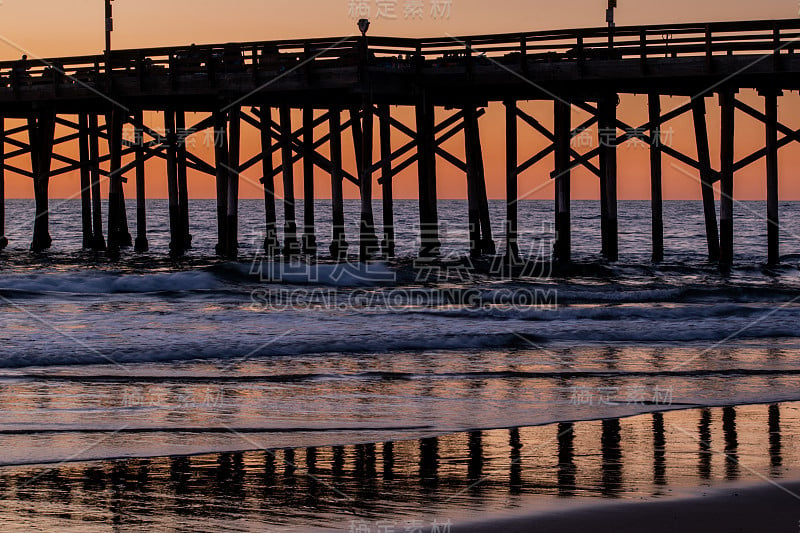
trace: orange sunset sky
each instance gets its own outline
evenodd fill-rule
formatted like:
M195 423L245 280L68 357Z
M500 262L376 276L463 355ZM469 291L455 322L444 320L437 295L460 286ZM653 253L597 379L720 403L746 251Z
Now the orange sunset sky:
M349 35L356 31L351 0L115 0L113 48L122 48ZM370 35L427 36L526 31L556 28L604 25L606 0L568 0L553 2L526 0L451 0L448 15L434 17L431 11L433 0L424 0L424 16L413 21L403 17L407 0L386 1L395 5L396 18L376 18L378 0L368 0L372 10ZM0 57L13 60L26 52L31 58L101 53L103 49L103 0L1 0L0 5ZM789 18L798 17L798 0L762 0L758 2L734 2L727 0L620 0L616 15L617 25ZM481 123L489 197L504 198L504 117L501 105L491 105ZM619 148L619 199L649 199L649 171L647 149L635 146ZM699 199L700 188L694 171L664 156L664 194L666 199ZM520 176L520 193L531 199L552 198L554 189L547 178L554 162L549 157ZM790 145L780 151L781 199L800 200L800 180L794 179L800 164L800 146ZM737 111L737 159L763 146L764 126ZM740 199L764 199L764 162L751 165L737 174L735 196ZM465 177L459 170L439 160L439 198L464 198L466 193ZM664 126L672 146L694 157L694 137L689 114ZM620 118L636 127L647 120L646 97L624 95L619 110ZM573 199L597 199L599 180L579 169L573 173ZM152 160L147 163L148 198L167 197L163 163ZM780 102L780 120L793 128L800 127L800 95L787 93ZM520 161L528 158L546 145L545 139L520 124ZM51 198L67 198L78 192L78 174L59 176L51 181ZM395 178L396 198L416 198L416 171L414 166ZM189 187L192 198L213 198L215 189L212 177L191 173ZM31 180L6 173L7 198L32 198ZM264 197L257 182L261 178L259 165L243 175L241 198ZM719 115L715 98L707 101L712 154L717 165ZM549 126L552 119L552 103L521 103L523 108ZM242 161L258 150L255 132L244 127ZM329 176L319 171L315 174L318 198L330 196ZM463 155L463 139L460 135L444 145L455 154ZM754 94L745 91L738 96L760 110L764 103ZM661 99L664 112L685 102L684 98ZM413 126L413 111L395 108L395 115ZM199 134L195 151L208 161L213 161ZM144 118L152 126L161 127L164 117L148 112ZM296 197L302 197L302 175L296 168ZM353 167L351 143L345 143L346 163ZM346 183L346 196L357 198L356 188ZM135 197L133 178L126 186L127 197ZM408 140L397 132L393 144L399 146ZM586 115L575 110L574 123L582 122ZM276 193L281 195L280 179L276 179ZM62 151L74 153L73 147L60 147ZM200 117L187 117L190 124Z

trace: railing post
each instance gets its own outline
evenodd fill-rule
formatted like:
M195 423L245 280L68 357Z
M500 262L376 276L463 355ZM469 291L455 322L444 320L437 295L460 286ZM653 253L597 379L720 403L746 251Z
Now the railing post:
M471 40L467 39L465 42L466 62L465 60L466 73L469 81L472 81L473 75L473 64L472 47Z
M177 63L173 53L170 53L168 61L169 63L169 72L170 88L173 90L177 89L178 81Z
M780 70L781 56L780 50L782 49L781 43L780 30L776 23L773 23L773 65L775 70Z
M706 67L708 71L713 71L713 46L712 48L713 38L712 33L710 25L707 24L705 27L705 47Z
M647 46L647 29L642 29L640 33L640 64L642 73L648 73L647 55L648 57Z
M521 52L520 57L522 73L527 74L529 69L528 67L527 46L527 36L523 35L520 40Z

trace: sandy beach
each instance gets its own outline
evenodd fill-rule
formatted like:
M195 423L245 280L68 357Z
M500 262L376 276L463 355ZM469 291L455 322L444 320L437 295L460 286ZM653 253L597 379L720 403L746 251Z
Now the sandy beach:
M798 531L800 520L800 481L784 482L703 490L692 497L682 497L653 501L595 504L587 506L565 506L554 513L500 518L467 524L452 524L452 531L460 533L475 533L487 531L552 533L590 532L597 533L667 533L764 532L789 533Z

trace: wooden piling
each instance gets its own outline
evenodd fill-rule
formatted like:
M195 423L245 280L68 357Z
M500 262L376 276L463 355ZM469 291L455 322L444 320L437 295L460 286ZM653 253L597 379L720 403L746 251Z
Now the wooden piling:
M284 257L296 257L300 252L297 237L297 228L296 224L294 184L292 141L291 109L286 105L282 105L279 110L281 134L281 151L284 197Z
M383 232L384 236L381 246L382 252L385 257L395 257L395 239L393 193L393 182L391 138L390 106L381 104L379 108L379 123L381 170L383 225Z
M99 141L100 135L98 121L98 115L94 113L89 113L89 128L90 154L91 166L90 164L93 229L92 228L93 242L92 247L94 251L102 251L106 249L106 244L103 232L102 215L102 204L100 180L99 145Z
M465 133L465 147L468 181L468 190L473 190L474 202L477 245L475 252L479 255L496 253L495 246L492 234L486 187L485 178L485 172L477 109L471 105L464 109Z
M477 190L479 210L479 217L481 229L481 249L483 254L488 255L494 255L496 252L496 247L491 228L491 221L485 175L480 137L477 127L475 142L480 149L475 151L478 162L477 168L480 170L477 181Z
M660 121L661 114L660 95L652 92L648 97L648 105L651 143L649 148L651 181L651 223L652 245L652 262L657 263L663 261L664 255L663 203L662 180L661 128Z
M170 251L173 255L182 255L184 251L183 247L184 235L182 228L179 194L177 158L178 144L176 132L175 112L172 108L165 110L165 127L167 139L167 147L166 147L168 195L170 235L171 238L169 247Z
M420 257L424 258L437 257L440 253L439 228L437 206L436 180L435 137L435 108L428 95L423 95L416 104L418 167L419 190L420 228Z
M89 141L89 136L88 117L84 112L78 115L79 139L80 184L81 187L82 241L82 247L87 250L92 248L94 239L92 231L91 179L91 167Z
M55 114L51 111L42 111L33 116L29 117L28 124L31 153L32 167L34 178L34 189L36 212L34 224L34 232L31 250L35 252L41 252L49 248L52 242L49 232L49 181L55 131Z
M467 168L468 223L469 245L469 251L471 258L480 257L482 252L481 246L480 210L479 205L477 183L478 178L477 159L475 152L474 134L473 130L477 124L477 120L472 120L474 117L474 110L472 107L464 108L464 126L465 152Z
M227 129L228 119L227 113L223 111L215 111L213 115L214 125L214 130L216 189L217 221L217 238L216 253L220 256L225 254L227 247L227 207L229 154Z
M147 236L146 195L145 172L145 159L144 140L143 129L137 124L143 124L143 112L140 110L136 110L134 116L134 121L137 125L135 131L136 184L137 206L137 234L134 246L134 252L141 253L148 251L149 247Z
M372 103L365 101L362 110L361 139L359 182L361 204L359 256L362 261L369 259L379 253L377 237L375 231L373 207L372 203L373 177L371 168L373 164L374 115Z
M331 179L332 195L332 241L330 247L330 252L333 259L340 260L346 259L348 247L345 232L345 219L343 203L342 149L341 124L341 110L336 108L330 110L329 128L330 132Z
M5 234L5 117L0 115L0 250L5 249L8 245L8 240Z
M270 134L271 129L272 111L269 106L261 106L260 111L260 132L262 156L262 169L263 175L262 182L264 191L265 213L265 224L266 230L264 244L264 249L266 256L272 258L278 253L279 245L277 234L276 208L275 203L273 168L274 161L273 140Z
M517 112L517 102L512 100L504 102L506 114L506 217L506 257L510 262L514 262L519 258L518 235L517 237L518 225L518 135Z
M768 265L777 265L780 261L780 244L779 239L780 235L779 214L778 177L778 98L780 91L773 90L764 94L766 114L766 166L768 238Z
M229 139L229 169L227 203L227 219L226 228L227 232L226 245L226 257L230 259L236 259L238 255L238 219L240 156L241 134L241 108L235 107L230 110Z
M187 147L186 144L186 125L185 112L179 109L176 113L176 134L178 139L177 146L177 157L178 191L182 240L182 248L186 250L191 248L192 237L190 233L189 218L188 191Z
M569 263L571 259L571 239L570 186L570 166L571 156L570 152L571 130L571 104L561 99L557 99L554 103L555 169L554 173L556 196L556 231L555 258L562 263Z
M617 93L602 98L598 103L598 126L600 134L600 175L602 206L601 218L603 249L603 256L610 261L618 261L618 226L617 183L616 124Z
M120 247L125 245L126 240L124 236L121 221L121 212L123 199L121 198L122 184L122 176L120 172L122 164L123 118L120 112L115 109L106 115L108 130L108 139L110 159L109 166L108 231L107 247L110 253L117 253Z
M720 181L720 265L725 266L730 266L733 260L734 240L733 215L734 193L735 119L735 92L728 90L722 90L719 94L719 99L721 110L721 135L720 160L721 164Z
M699 97L692 100L692 109L698 158L701 167L700 172L701 184L709 260L717 262L720 258L720 245L716 214L716 206L714 197L712 172L705 114L706 114L704 97Z
M304 211L304 225L302 241L303 253L310 256L316 255L317 249L315 230L315 209L314 164L313 158L314 152L314 108L306 104L303 109L302 118L303 138L302 143L303 159Z

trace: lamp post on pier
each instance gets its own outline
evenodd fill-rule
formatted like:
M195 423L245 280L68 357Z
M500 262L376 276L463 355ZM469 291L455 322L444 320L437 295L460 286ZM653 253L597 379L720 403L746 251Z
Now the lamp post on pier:
M614 15L614 11L617 6L617 0L608 0L608 7L606 13L606 20L608 24L609 34L608 32L609 49L612 49L614 45L614 30L615 26Z
M107 76L107 80L110 90L111 78L111 73L112 69L111 64L111 34L113 30L113 19L112 0L105 0L105 52L104 50L106 72Z

